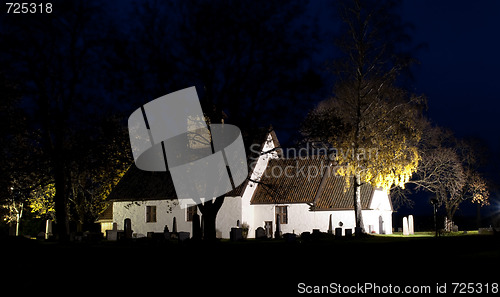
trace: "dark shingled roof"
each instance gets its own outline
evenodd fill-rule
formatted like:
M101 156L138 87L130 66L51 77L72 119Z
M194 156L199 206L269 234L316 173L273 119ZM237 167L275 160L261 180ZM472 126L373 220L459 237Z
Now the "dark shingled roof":
M107 201L135 201L177 199L174 185L169 171L165 172L157 172L145 171L138 169L133 163L119 182L113 189L108 197ZM246 181L224 196L228 197L242 196L241 195L246 184Z
M169 172L158 172L144 171L139 169L133 164L114 188L107 199L113 201L152 200L177 199L174 186Z
M344 209L353 209L354 181L352 178L348 189L345 177L337 176L333 173L333 168L331 167L329 177L327 176L321 192L315 203L315 210ZM374 189L371 185L366 183L361 186L361 203L362 209L368 209L373 195Z
M98 217L97 221L104 221L113 220L113 203L106 203L105 209L104 210Z
M353 198L354 192L353 182L349 183L351 187L347 188L345 177L338 176L333 173L334 167L329 166L329 160L317 156L309 159L274 159L270 161L251 200L251 204L263 204L306 203L311 205L313 210L349 209L353 209ZM368 209L374 190L372 186L368 184L364 184L361 188L361 203L362 209Z
M308 170L316 170L313 168L321 168L321 163L326 164L325 161L317 160L283 159L279 158L270 160L251 201L252 204L261 204L296 203L313 203L323 175L317 172L317 174L311 174L308 178Z

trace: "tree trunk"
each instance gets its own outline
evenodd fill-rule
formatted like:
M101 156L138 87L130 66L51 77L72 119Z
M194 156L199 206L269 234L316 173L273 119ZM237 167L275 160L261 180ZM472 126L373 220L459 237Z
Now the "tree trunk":
M14 235L19 236L19 232L20 220L20 215L18 214L16 214L16 234Z
M207 213L202 215L202 219L204 223L203 238L203 239L208 241L217 239L216 238L216 216L211 213Z
M64 188L65 187L64 174L62 173L58 173L56 168L55 181L55 188L56 190L54 198L55 204L55 215L57 223L57 227L56 232L60 240L65 241L68 237L68 231L66 227L67 226L66 221L67 221L66 210L66 200Z
M66 178L64 170L64 163L62 159L62 149L58 147L58 142L61 141L56 138L56 144L55 153L53 157L54 167L54 176L55 194L54 198L55 206L55 215L57 223L56 233L60 241L64 241L68 239L69 232L68 231L66 201Z
M216 220L217 214L224 201L225 196L219 196L217 198L198 205L199 210L202 214L203 228L203 239L207 241L216 240Z
M446 216L445 231L451 232L453 229L453 225L454 225L453 221L453 217L454 217L455 210L451 209L446 209Z
M355 177L354 186L354 205L355 217L357 236L361 231L361 233L365 233L362 215L361 196L361 181L360 174L356 173Z

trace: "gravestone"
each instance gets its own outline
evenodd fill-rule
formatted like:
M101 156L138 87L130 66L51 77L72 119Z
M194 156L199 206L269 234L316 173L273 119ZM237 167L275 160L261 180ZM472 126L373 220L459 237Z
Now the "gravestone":
M307 231L303 232L302 232L300 236L300 237L303 242L307 242L311 240L311 233Z
M45 238L46 240L49 239L50 236L52 236L52 220L48 219L46 221L46 225Z
M124 221L124 228L125 238L127 239L131 239L132 237L133 232L132 229L131 220L130 218L126 218Z
M408 229L409 235L414 235L414 222L413 215L409 215L408 220L408 225L409 231Z
M338 238L342 237L342 228L338 227L336 228L335 229L335 237L340 237Z
M370 225L368 226L369 228L369 232L370 234L375 233L375 230L374 225Z
M118 235L117 224L115 221L112 225L112 230L106 230L106 239L109 241L114 241L118 240Z
M177 226L176 217L173 217L173 224L172 233L177 233Z
M106 239L109 241L117 241L118 237L118 231L116 230L106 230Z
M285 233L283 236L283 237L285 240L285 242L291 243L296 242L296 234L292 233Z
M379 234L385 234L384 225L384 221L382 216L379 216Z
M278 213L276 216L276 229L275 234L274 234L276 239L277 239L281 238L280 221L280 216Z
M349 229L345 229L345 237L352 237L352 229L348 228Z
M312 231L311 238L314 240L318 240L322 238L324 238L323 233L319 230L321 229L313 229Z
M243 229L235 227L237 228L232 227L230 233L230 240L233 241L237 241L242 240L242 230Z
M332 219L332 214L330 214L329 219L328 235L329 234L333 234Z
M255 231L255 238L258 239L267 238L265 229L261 227L258 227Z
M403 217L403 235L407 236L408 235L409 235L408 225L408 221L407 217Z
M190 235L190 233L188 232L178 232L178 238L179 242L182 242L188 239L189 239Z

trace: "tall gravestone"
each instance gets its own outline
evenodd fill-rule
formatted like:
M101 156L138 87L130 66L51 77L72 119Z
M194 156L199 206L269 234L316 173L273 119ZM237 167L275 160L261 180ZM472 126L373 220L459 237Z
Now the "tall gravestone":
M329 220L328 234L333 234L332 218L332 216L330 213Z
M52 220L48 219L46 221L46 225L45 238L46 240L49 239L50 236L52 236Z
M408 221L407 217L403 217L403 235L407 236L408 235L409 235Z
M414 235L414 222L413 215L409 215L408 220L409 235Z
M125 238L129 239L132 238L132 233L133 233L132 229L131 220L130 218L126 218L124 221L124 230Z
M280 221L280 215L278 215L280 214L276 215L276 225L275 238L277 239L281 238Z
M379 234L385 234L384 225L384 221L382 216L379 216Z
M173 222L172 233L177 233L177 226L176 217L173 217Z

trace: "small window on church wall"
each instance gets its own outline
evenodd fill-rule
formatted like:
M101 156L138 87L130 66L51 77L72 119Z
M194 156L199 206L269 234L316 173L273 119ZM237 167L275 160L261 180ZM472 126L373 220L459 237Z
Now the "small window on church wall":
M276 212L276 219L279 215L280 224L287 224L288 222L287 206L276 206L275 210Z
M197 213L197 206L195 205L191 206L189 206L186 210L186 221L192 221L193 219L193 215Z
M157 221L156 216L156 206L146 206L146 222L155 222Z

